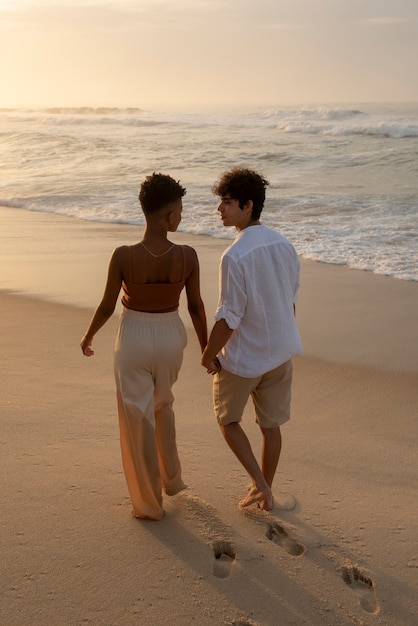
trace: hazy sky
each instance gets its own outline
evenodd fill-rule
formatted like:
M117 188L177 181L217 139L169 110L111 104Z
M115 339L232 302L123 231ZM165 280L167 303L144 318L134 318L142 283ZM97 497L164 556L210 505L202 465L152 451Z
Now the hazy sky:
M140 106L154 104L194 105L199 104L266 104L418 101L418 0L0 0L0 106L72 106L83 105Z

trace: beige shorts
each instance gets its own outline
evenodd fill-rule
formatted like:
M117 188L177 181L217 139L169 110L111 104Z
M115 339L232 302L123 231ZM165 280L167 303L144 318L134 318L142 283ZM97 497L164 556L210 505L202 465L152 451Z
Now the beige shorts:
M227 425L231 423L241 421L244 409L250 396L253 401L256 422L263 428L276 428L290 419L290 409L292 374L292 361L290 360L274 369L256 378L245 378L234 374L224 369L214 375L213 390L213 398L215 415L219 425Z

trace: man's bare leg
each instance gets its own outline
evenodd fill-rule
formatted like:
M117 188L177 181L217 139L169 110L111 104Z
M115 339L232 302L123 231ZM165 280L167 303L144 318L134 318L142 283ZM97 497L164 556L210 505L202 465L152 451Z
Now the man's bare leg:
M269 510L273 509L273 499L271 489L266 480L262 472L252 451L250 443L245 433L238 422L234 422L226 426L220 425L221 430L226 442L252 479L253 485L245 499L240 502L240 506L245 507L255 503L259 504L262 509Z
M260 427L263 439L262 452L262 462L261 466L263 475L271 490L274 477L276 472L281 450L282 439L281 436L280 428L266 428ZM266 503L263 502L259 503L260 508L271 510L274 506L274 499L272 495L270 500Z
M265 428L261 427L262 437L263 435L262 458L262 472L265 479L270 488L272 487L272 483L276 472L281 452L282 440L280 428Z

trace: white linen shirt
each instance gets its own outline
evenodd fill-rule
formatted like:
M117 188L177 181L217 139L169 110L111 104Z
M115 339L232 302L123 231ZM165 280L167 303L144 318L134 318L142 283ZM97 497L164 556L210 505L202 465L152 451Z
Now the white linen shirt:
M226 323L234 332L218 356L221 366L227 370L240 376L250 378L259 376L277 367L302 351L302 346L294 315L294 304L297 298L299 287L300 263L293 245L277 231L261 224L242 229L231 246L225 250L221 258L219 273L219 300L214 320L224 319Z

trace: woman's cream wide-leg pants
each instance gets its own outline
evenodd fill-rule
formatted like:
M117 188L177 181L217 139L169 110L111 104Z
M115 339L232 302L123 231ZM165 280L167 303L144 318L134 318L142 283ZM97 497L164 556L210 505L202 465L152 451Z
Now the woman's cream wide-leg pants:
M166 313L144 313L124 308L121 314L115 345L114 366L118 406L122 463L133 508L133 515L140 518L157 520L163 518L162 487L168 495L174 495L185 487L181 477L181 468L177 450L172 388L178 376L187 342L187 336L184 325L177 311Z

